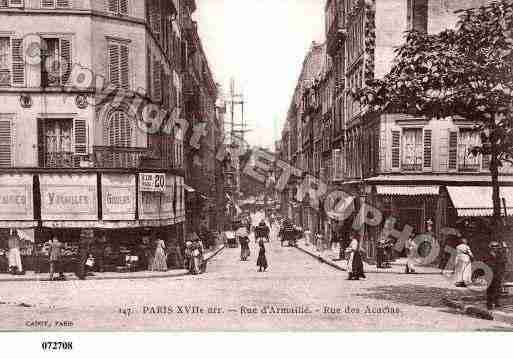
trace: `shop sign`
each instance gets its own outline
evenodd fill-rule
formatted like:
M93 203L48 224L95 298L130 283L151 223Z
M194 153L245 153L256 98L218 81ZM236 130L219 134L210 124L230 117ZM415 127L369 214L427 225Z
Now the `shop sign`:
M175 217L174 200L175 202L175 180L176 176L168 175L166 177L166 191L162 194L161 207L161 219L174 219Z
M165 191L161 193L157 192L139 192L139 218L142 220L175 220L175 184L176 186L175 176L170 175L166 175L166 184Z
M34 220L33 205L33 175L29 174L25 175L0 175L0 220L12 221Z
M164 192L166 188L166 175L163 173L139 173L139 188L141 192Z
M57 220L76 220L80 221L93 220L98 220L97 178L96 174L74 174L72 175L40 175L41 201L41 212L42 220L54 221Z
M103 220L135 220L136 206L136 179L135 175L125 174L102 174L101 178L102 192L102 214Z

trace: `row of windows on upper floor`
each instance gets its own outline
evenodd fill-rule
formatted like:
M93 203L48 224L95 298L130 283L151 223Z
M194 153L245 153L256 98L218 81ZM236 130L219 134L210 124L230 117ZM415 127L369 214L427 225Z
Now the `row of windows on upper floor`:
M56 9L71 9L75 5L73 0L0 0L0 8L25 9L25 8ZM129 0L105 0L105 5L104 10L113 13L121 15L129 15L129 11L130 7Z
M40 86L31 83L32 87L55 87L71 85L69 81L73 66L73 41L72 36L49 36L44 38L40 48L44 50L41 54L40 65ZM0 87L26 87L28 83L27 78L28 74L27 67L37 65L31 65L24 56L23 51L22 38L0 36ZM117 41L106 39L107 44L106 65L108 83L118 88L126 90L134 90L132 79L135 71L132 57L135 52L127 41ZM174 78L172 71L166 71L165 67L162 62L148 50L147 52L148 74L149 80L147 84L148 95L156 102L164 104L166 108L173 108L180 103L179 85Z

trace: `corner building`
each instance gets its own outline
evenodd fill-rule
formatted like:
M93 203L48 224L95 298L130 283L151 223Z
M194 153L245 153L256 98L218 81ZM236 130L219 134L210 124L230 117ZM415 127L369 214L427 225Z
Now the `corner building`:
M167 241L182 246L185 215L182 129L174 121L182 106L182 81L186 58L186 43L182 38L180 6L195 6L192 1L152 0L0 0L0 172L0 229L18 229L26 245L22 249L26 269L44 270L44 242L56 234L71 254L76 251L77 241L86 230L103 231L107 234L114 266L122 266L125 255L135 256L142 237L154 232ZM173 114L164 122L143 123L144 110L149 104ZM87 76L75 76L80 67ZM33 47L42 51L32 52Z

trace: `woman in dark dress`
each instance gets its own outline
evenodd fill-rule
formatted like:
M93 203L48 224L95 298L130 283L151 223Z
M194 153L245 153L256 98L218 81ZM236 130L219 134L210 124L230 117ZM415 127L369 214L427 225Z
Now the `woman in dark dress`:
M348 276L348 280L358 280L361 278L365 278L363 261L361 255L360 241L360 237L357 233L353 233L351 238L351 242L349 246L346 251L349 253L348 268L349 275Z
M266 253L264 242L265 241L261 240L259 242L259 253L257 261L257 265L259 268L258 272L266 271L268 264L265 251Z

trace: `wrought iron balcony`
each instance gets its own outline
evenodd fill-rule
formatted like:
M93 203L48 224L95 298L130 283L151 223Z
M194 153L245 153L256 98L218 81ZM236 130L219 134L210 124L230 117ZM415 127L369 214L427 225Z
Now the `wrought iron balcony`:
M40 163L40 167L45 168L79 168L80 164L81 156L77 156L72 152L46 152L42 158L42 163Z
M401 170L407 172L418 172L422 171L423 167L422 163L402 163Z
M93 155L95 167L100 168L139 168L141 164L141 158L149 156L150 150L146 148L112 147L114 146L95 146L93 150Z

